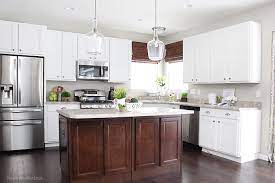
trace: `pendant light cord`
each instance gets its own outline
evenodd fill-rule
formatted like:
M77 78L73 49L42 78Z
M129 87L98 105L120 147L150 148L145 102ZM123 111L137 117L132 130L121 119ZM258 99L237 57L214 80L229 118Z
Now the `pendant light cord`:
M158 39L157 28L157 0L155 0L155 21L154 34L154 39Z
M98 31L97 30L97 0L94 0L94 32Z

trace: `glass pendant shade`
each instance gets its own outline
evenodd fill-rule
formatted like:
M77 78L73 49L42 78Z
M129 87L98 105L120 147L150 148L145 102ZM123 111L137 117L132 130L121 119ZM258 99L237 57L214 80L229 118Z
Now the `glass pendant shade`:
M103 34L99 33L97 27L97 0L94 0L94 11L93 26L93 30L86 34L88 37L88 54L95 55L93 56L100 55L103 51L104 38Z
M150 60L155 61L160 61L164 58L165 48L165 44L161 41L158 39L154 39L150 41L147 44L148 56Z
M165 52L166 52L165 48L165 44L161 41L159 40L158 35L158 31L165 31L165 28L163 27L157 27L157 0L155 0L155 27L153 27L153 31L154 37L153 35L153 40L152 40L147 43L147 47L148 55L149 59L153 61L162 61L165 56Z
M103 52L104 36L95 29L94 30L90 32L87 34L88 38L89 47L88 52L88 54L95 55L99 55Z

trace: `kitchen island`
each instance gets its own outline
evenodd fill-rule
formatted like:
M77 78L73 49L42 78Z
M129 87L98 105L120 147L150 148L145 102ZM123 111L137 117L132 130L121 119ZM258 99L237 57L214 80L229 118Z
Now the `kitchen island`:
M56 111L59 113L60 159L63 182L70 183L86 183L95 182L106 183L111 182L116 183L135 182L165 174L173 176L181 176L181 133L182 115L191 114L194 112L185 110L164 108L152 108L142 108L133 112L119 112L113 109L98 109L90 110L91 109L60 110Z

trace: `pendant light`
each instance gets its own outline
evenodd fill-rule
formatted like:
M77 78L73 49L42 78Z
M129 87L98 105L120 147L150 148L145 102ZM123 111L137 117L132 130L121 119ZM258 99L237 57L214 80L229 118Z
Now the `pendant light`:
M154 33L153 40L152 40L147 43L148 56L150 60L155 61L160 61L164 58L165 54L165 44L161 41L159 40L158 33L160 31L165 31L165 29L166 28L157 26L157 0L155 0L155 26L151 29L153 29L153 35Z
M95 55L93 56L99 55L103 52L103 48L104 36L100 33L98 32L97 25L97 0L94 0L94 11L93 26L93 30L86 34L88 37L89 41L89 45L91 45L91 47L89 47L88 54Z

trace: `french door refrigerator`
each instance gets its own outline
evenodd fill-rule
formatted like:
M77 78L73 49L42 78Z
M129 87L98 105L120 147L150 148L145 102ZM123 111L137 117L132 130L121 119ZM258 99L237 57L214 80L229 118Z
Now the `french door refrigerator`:
M0 151L7 151L40 148L44 148L44 131L43 98L43 93L44 73L43 69L44 63L44 58L39 57L15 56L11 55L0 55Z

